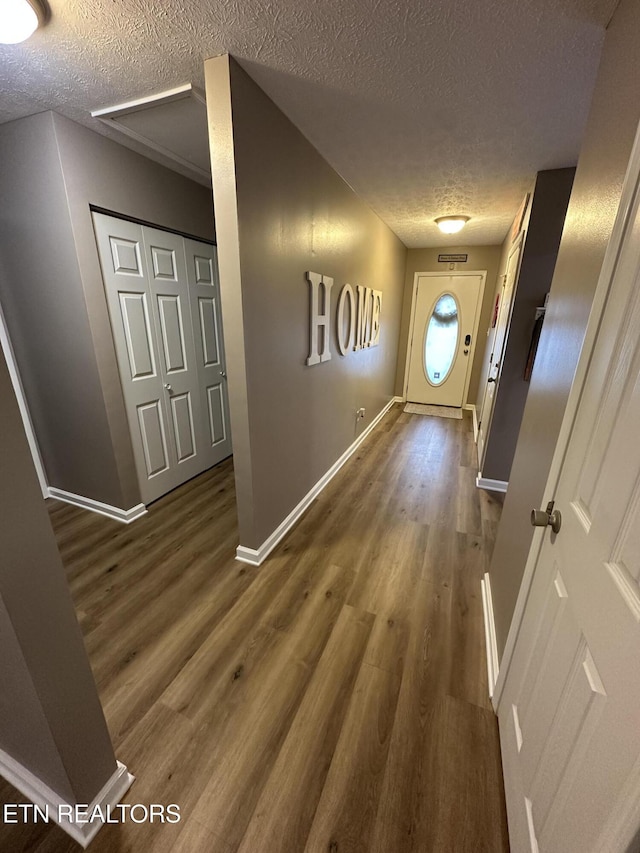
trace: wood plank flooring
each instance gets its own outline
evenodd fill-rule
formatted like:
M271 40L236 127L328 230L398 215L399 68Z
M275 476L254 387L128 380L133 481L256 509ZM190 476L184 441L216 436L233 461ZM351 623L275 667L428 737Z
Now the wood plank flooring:
M234 561L237 539L231 462L221 464L152 505L148 515L129 527L60 503L51 502L51 516L116 752L137 778L125 802L179 804L182 822L104 826L91 846L92 853L405 853L506 853L508 848L497 725L488 700L480 584L493 544L501 504L475 487L475 449L468 415L461 421L406 414L396 405L266 562L258 569ZM79 849L58 827L0 825L0 849L17 853L69 853ZM23 801L9 786L0 782L1 801Z

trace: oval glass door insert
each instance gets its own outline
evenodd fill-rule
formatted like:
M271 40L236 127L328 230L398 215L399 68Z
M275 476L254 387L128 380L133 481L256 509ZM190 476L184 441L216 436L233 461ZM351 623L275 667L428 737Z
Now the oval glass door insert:
M424 364L425 372L429 382L435 386L441 385L449 375L455 359L458 344L459 332L459 313L458 306L455 296L450 293L445 293L438 298L426 328L424 352Z

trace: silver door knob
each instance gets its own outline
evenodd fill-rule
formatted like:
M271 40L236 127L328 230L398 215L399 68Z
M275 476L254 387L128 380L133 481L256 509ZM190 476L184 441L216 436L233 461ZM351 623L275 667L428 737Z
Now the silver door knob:
M169 391L170 393L172 390L172 385L167 383L165 383L164 386L165 390Z
M223 370L221 370L220 373L221 378L226 378L227 375L225 371Z
M554 502L552 501L547 506L546 511L534 509L531 512L531 525L535 527L544 527L551 526L553 532L557 534L561 528L562 518L559 510L554 510Z

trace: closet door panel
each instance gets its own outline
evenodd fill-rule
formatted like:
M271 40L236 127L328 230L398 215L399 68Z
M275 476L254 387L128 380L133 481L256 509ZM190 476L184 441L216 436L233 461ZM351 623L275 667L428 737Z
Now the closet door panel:
M149 503L229 455L231 449L215 247L177 235L95 212L93 217L138 476L143 503Z
M163 377L163 388L170 415L170 424L175 446L178 485L209 467L207 455L207 434L203 427L202 405L189 295L189 284L186 269L184 237L145 226L143 230L146 254L151 275L150 282L153 316L160 355L160 367Z
M229 411L225 363L216 250L214 246L185 238L185 251L197 364L204 429L207 437L207 455L211 466L230 455L232 451L229 423Z
M178 485L176 451L165 392L161 360L153 315L153 300L142 226L94 212L93 218L125 403L142 501L147 504Z

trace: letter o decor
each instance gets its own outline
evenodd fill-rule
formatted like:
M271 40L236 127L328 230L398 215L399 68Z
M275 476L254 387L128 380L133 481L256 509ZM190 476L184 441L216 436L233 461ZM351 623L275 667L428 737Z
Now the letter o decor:
M356 327L356 301L354 291L350 284L345 284L340 293L338 302L337 319L337 337L340 354L344 356L350 350L354 347ZM345 311L348 302L348 332L346 338L344 337L345 327Z

